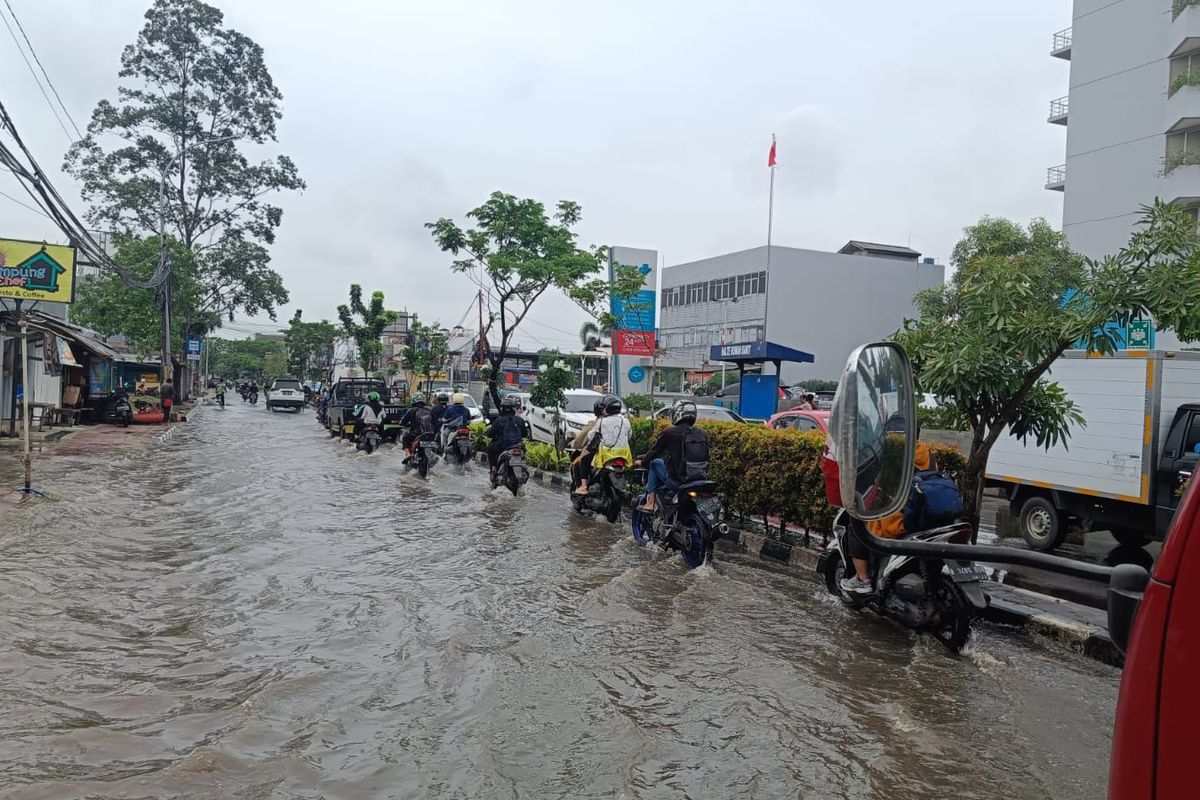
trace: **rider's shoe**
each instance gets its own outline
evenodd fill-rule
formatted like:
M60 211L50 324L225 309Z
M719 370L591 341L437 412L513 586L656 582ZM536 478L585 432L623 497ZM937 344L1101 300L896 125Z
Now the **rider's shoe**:
M844 592L855 594L870 594L874 591L871 582L862 580L856 576L844 578L840 581L840 586Z

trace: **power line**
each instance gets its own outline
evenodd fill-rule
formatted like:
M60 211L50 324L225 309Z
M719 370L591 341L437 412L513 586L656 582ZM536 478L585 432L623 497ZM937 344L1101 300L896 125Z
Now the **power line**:
M49 219L54 219L44 211L21 201L6 193L0 191L0 197L3 197L29 210L39 214Z
M26 64L38 87L59 125L68 139L73 142L71 135L49 96L24 50L21 46L14 30L5 16L0 14L17 50Z
M27 45L30 53L41 70L47 84L50 88L67 118L71 123L79 139L83 139L84 135L72 117L36 52L20 21L8 0L4 0L6 7Z

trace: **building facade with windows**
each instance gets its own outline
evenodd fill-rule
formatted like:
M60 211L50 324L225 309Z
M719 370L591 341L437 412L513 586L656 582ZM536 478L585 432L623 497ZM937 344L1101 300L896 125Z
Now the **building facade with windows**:
M699 370L720 369L720 364L708 363L711 345L767 340L816 355L815 364L784 365L783 377L786 382L807 378L838 378L849 352L858 344L892 334L907 317L916 316L912 298L918 290L944 283L944 267L908 248L853 241L837 253L771 245L769 269L765 246L668 267L662 273L659 331L660 364Z

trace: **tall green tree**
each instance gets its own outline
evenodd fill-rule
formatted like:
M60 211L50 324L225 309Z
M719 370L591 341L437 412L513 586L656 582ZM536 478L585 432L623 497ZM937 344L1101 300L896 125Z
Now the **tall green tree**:
M290 368L296 376L302 379L319 380L326 377L333 364L335 345L340 332L338 327L327 320L316 322L303 322L301 309L297 309L289 322L289 326L285 333L285 342L287 346Z
M244 378L262 381L269 377L277 377L282 371L282 367L286 365L286 355L283 343L274 340L253 338L236 340L213 337L208 340L209 367L213 374L233 379Z
M952 256L957 271L949 283L920 292L915 299L919 313L895 337L911 355L919 389L955 406L970 424L972 439L965 474L967 512L977 525L985 471L991 447L1005 431L1046 448L1069 438L1072 427L1085 424L1074 403L1046 373L1063 351L1078 346L1100 353L1110 353L1120 344L1109 322L1124 324L1137 317L1154 317L1159 327L1175 330L1185 341L1200 337L1200 246L1194 220L1176 207L1159 202L1145 209L1139 227L1123 250L1097 261L1072 253L1062 235L1038 219L1025 228L1007 220L987 218L966 229Z
M381 338L384 329L398 319L398 313L384 309L384 295L382 291L376 291L372 293L369 303L364 304L361 285L351 284L349 292L350 303L337 306L338 315L344 330L355 341L360 365L369 375L381 369L380 360L383 348Z
M253 163L241 148L275 141L281 97L266 66L260 45L224 24L221 11L198 0L154 0L138 38L122 52L117 102L102 100L94 110L85 137L69 148L64 168L80 182L92 224L140 238L167 233L189 252L197 298L190 308L177 295L192 288L172 280L172 301L190 335L199 335L236 313L273 315L288 296L280 276L269 267L268 245L273 243L283 212L267 198L280 191L301 189L304 185L292 161L284 155Z
M425 378L425 388L428 389L434 375L442 373L447 367L450 357L448 337L442 333L440 324L436 321L431 326L414 319L409 331L411 343L404 348L401 358L401 366L412 375L418 375Z
M605 248L580 249L574 229L581 217L581 206L571 201L560 201L550 216L541 202L494 191L484 204L466 213L475 226L466 229L447 217L427 224L439 248L455 257L451 264L452 271L471 275L485 291L488 312L483 333L489 343L486 354L489 370L488 391L495 406L500 402L497 379L517 329L537 302L549 289L558 289L605 323L612 322L612 316L601 309L612 285L608 280L597 276L606 260ZM621 272L618 290L632 297L635 269L630 268ZM641 274L635 276L638 290L641 285Z

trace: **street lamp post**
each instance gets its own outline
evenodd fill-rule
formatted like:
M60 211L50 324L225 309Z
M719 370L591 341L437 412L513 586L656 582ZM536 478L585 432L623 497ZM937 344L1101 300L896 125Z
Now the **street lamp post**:
M167 178L175 164L183 155L189 147L199 145L211 145L234 140L237 136L225 136L195 142L176 153L162 171L160 183L159 204L159 218L158 233L160 241L160 263L164 264L165 274L162 286L163 296L162 337L162 382L165 383L172 373L171 352L171 327L170 314L171 292L171 266L165 238L165 221L166 187Z

